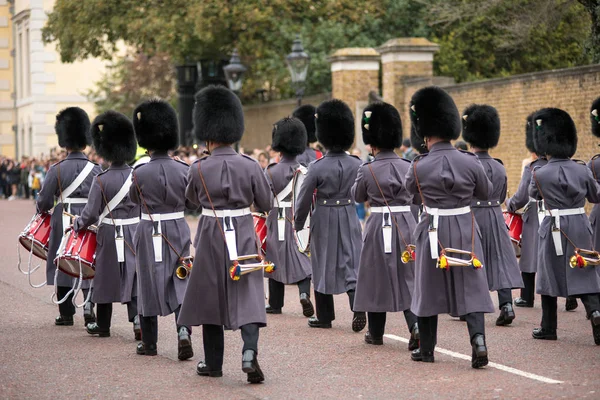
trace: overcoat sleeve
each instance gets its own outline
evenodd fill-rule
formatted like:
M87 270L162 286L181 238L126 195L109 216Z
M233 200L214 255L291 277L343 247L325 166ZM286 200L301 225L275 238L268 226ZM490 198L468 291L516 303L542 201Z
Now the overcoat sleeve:
M352 196L357 203L365 203L368 199L366 184L363 174L363 167L361 166L358 170L357 177L355 182L351 190Z
M76 218L73 225L75 230L78 232L87 228L98 221L98 218L102 212L103 208L102 193L98 181L101 177L97 177L93 180L88 197L88 201L85 206L80 216ZM106 218L110 218L109 214Z
M49 169L46 175L43 186L38 195L36 202L36 207L39 212L46 212L54 207L54 200L55 194L58 188L58 183L56 169L56 165L52 165Z

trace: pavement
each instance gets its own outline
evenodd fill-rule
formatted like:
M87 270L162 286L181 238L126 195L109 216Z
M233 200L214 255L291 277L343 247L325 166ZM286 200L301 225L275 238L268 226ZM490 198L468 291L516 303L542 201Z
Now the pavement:
M191 361L177 361L176 329L173 316L159 318L158 357L148 357L135 355L136 344L124 305L115 305L110 338L92 337L85 332L81 310L77 313L73 327L58 327L52 324L58 308L50 302L52 287L30 288L26 276L17 271L17 237L34 213L33 201L20 200L9 202L2 200L0 206L0 399L136 399L195 398L224 399L333 399L346 398L391 399L537 398L600 398L600 346L594 345L590 323L586 319L582 304L573 312L564 312L564 300L559 300L558 341L538 341L531 338L531 330L539 324L541 314L539 297L533 309L516 308L517 318L510 327L495 327L496 315L486 315L486 333L491 365L481 370L470 368L471 349L465 323L448 316L440 316L435 364L411 362L406 343L408 333L402 313L388 315L384 346L365 345L362 333L352 333L350 312L346 295L335 296L337 318L330 330L310 329L302 313L296 286L286 287L286 305L281 315L268 315L268 327L261 329L259 360L266 377L264 384L249 385L241 369L242 340L239 331L225 333L226 350L222 378L198 377L195 371L196 364L203 356L200 328L192 334L195 355ZM195 233L195 222L190 220L191 230ZM35 283L44 277L34 274Z

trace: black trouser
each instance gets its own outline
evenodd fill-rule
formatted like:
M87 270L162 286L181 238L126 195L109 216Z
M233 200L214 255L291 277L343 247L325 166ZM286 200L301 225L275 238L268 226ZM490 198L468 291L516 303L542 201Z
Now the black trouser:
M384 334L385 330L386 318L387 312L367 312L368 324L368 328L372 338L381 338ZM413 325L418 322L416 315L409 310L405 310L404 315L408 328L410 334Z
M138 315L137 301L137 297L132 297L130 302L126 303L128 315L128 320L129 322L133 322L136 315Z
M109 330L111 326L112 313L113 309L113 303L105 303L103 304L97 304L96 315L96 321L99 328L103 330Z
M223 326L215 325L203 325L203 341L206 365L213 371L218 371L222 370L224 351L224 335ZM244 343L242 353L248 350L253 350L257 355L258 353L259 325L251 323L253 324L247 324L240 327L242 338Z
M269 305L275 309L279 309L283 308L284 304L285 285L284 284L273 279L269 278L268 280L269 300ZM299 294L305 293L310 297L310 285L311 279L312 278L308 277L296 283L299 290Z
M543 295L541 296L542 302L542 316L541 327L544 329L554 331L557 329L557 297ZM571 297L579 297L585 308L588 315L595 311L600 310L600 295L596 293L592 294L584 294Z
M59 314L63 316L73 316L75 313L75 306L73 303L73 293L71 293L66 300L62 303L58 305L59 310ZM56 290L57 292L57 300L61 300L72 288L63 286L57 286ZM90 289L82 289L83 298L87 298ZM90 302L93 308L94 303Z
M315 306L316 310L317 318L320 322L329 323L335 319L335 315L334 302L333 295L320 293L315 290ZM349 300L350 309L353 310L354 299L355 295L355 291L350 289L347 293Z
M143 317L145 316L140 315L140 325L142 336L142 340L144 344L156 344L158 337L158 320L157 316ZM191 327L186 326L177 324L177 332L179 332L179 329L185 326L188 330L191 335L192 332ZM176 323L177 322L181 306L174 311Z
M535 273L530 273L522 272L521 275L525 286L521 290L521 298L531 304L535 303L534 302L535 294Z
M512 304L512 293L511 289L505 288L507 289L501 289L497 290L498 300L500 310L502 306L506 304Z
M437 342L437 335L438 315L427 317L418 317L419 330L420 334L420 348L422 352L433 352ZM476 334L486 335L485 334L484 314L480 312L465 314L465 319L467 323L470 340L470 343Z

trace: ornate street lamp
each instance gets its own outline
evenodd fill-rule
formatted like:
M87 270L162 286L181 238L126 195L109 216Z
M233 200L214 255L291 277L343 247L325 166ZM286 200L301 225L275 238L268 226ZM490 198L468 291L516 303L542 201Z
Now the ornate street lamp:
M304 95L305 83L310 60L310 56L305 52L299 35L297 35L295 40L294 40L291 53L287 55L286 62L292 78L292 85L295 89L298 102L298 106L300 106L302 101L302 96Z
M237 49L234 49L230 60L228 65L226 65L223 69L228 86L231 90L237 94L241 91L242 86L243 82L243 76L247 69L241 62Z

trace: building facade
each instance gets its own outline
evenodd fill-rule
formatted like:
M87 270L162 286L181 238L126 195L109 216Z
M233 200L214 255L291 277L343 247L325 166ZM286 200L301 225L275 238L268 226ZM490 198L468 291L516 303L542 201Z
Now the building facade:
M96 59L89 59L68 64L62 63L53 43L45 45L42 40L42 29L54 4L54 0L22 0L4 1L0 0L0 154L20 158L24 156L39 156L48 153L51 148L57 146L57 138L54 131L55 116L62 109L69 106L78 106L87 111L91 118L94 114L94 105L85 95L101 77L106 67L106 62Z

